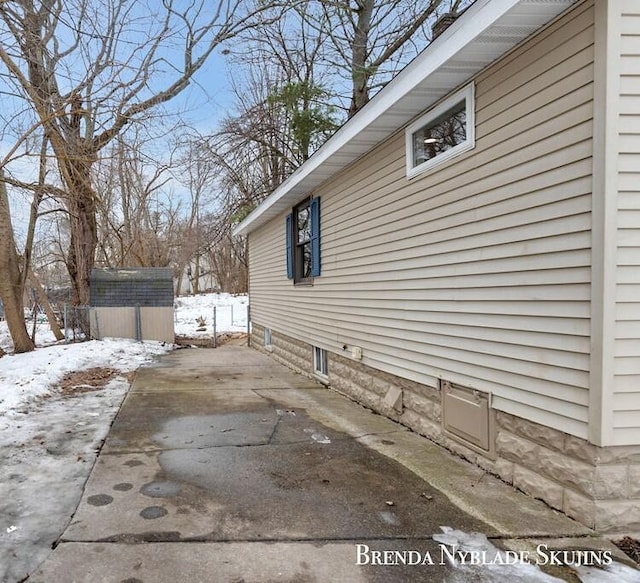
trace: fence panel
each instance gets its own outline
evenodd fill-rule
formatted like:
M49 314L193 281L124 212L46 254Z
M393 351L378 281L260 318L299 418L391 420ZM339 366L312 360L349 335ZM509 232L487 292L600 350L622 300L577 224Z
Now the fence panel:
M81 342L91 339L90 306L73 306L65 303L63 314L63 322L65 343L74 342Z

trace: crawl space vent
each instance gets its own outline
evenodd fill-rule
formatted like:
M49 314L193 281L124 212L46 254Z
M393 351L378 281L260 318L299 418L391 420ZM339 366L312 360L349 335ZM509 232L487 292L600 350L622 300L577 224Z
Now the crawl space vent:
M451 383L447 381L441 381L443 408L443 425L446 432L452 437L456 438L473 449L492 454L494 447L492 413L490 405L490 394Z

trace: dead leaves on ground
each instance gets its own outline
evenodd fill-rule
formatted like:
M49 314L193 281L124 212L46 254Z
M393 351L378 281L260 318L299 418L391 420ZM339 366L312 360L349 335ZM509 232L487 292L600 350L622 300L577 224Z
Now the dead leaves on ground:
M56 387L56 393L66 397L89 392L101 390L110 381L116 377L123 376L131 383L135 372L123 373L115 369L104 367L95 367L89 369L67 373Z
M640 540L634 539L626 535L622 540L617 540L611 541L624 552L637 563L640 564Z

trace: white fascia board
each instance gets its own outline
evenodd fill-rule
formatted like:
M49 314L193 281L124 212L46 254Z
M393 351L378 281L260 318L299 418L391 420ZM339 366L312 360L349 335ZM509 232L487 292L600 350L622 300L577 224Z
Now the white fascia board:
M539 28L557 16L578 0L477 0L474 4L410 63L363 108L337 131L334 135L234 229L233 235L246 235L293 205L332 175L366 153L432 104L470 78ZM439 92L423 102L419 109L406 109L401 102L414 89L445 68L448 63L453 66L452 71L458 70L458 74L448 74L446 83L438 82ZM488 34L495 40L505 36L505 43L492 43L494 47L500 47L498 51L477 51L486 58L457 64L455 58L461 51L473 55L474 41L480 46L484 45L481 37ZM520 23L515 34L498 21L519 7L522 13L512 15ZM350 152L344 152L346 146L361 141L360 148L349 148ZM327 166L332 170L327 175Z

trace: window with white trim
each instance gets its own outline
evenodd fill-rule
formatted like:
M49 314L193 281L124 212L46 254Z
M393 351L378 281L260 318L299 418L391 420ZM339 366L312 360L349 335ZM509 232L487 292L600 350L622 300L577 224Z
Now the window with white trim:
M270 328L266 327L265 326L264 333L264 347L268 349L272 347L272 333Z
M417 120L408 127L405 132L406 152L406 171L409 178L428 170L445 161L473 148L475 144L474 125L474 84L472 83L461 90L450 96Z
M314 346L314 372L319 375L326 377L328 376L328 359L326 350L318 347Z

